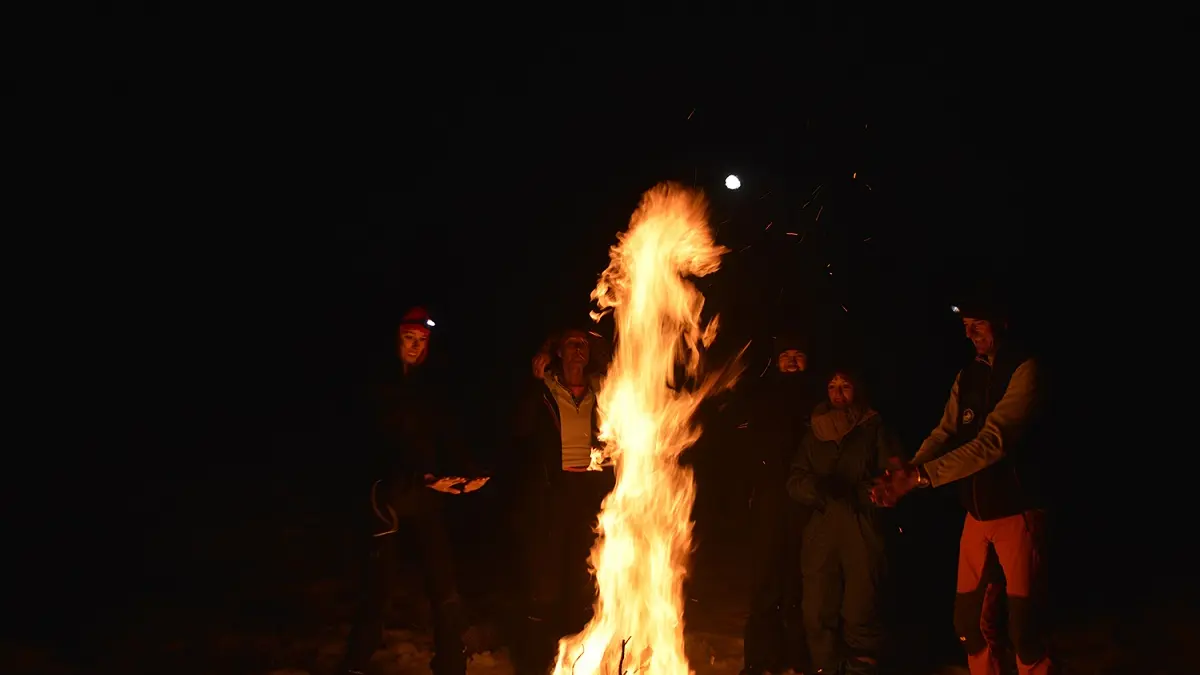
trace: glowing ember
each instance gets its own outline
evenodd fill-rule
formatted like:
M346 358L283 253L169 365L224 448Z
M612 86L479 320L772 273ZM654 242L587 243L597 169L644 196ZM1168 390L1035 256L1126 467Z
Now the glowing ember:
M664 183L646 193L627 230L610 251L611 262L591 296L602 310L612 308L618 333L615 354L599 397L602 437L615 464L616 484L599 513L599 536L590 557L599 592L594 618L580 634L560 640L554 675L621 675L648 671L660 675L688 675L690 671L684 652L682 587L691 546L691 514L696 491L690 469L678 465L679 454L698 439L701 429L692 426L691 417L705 397L734 383L739 367L705 375L700 368L700 349L709 346L717 333L717 320L700 325L704 298L685 277L703 276L716 271L725 248L715 245L706 222L706 203L702 194ZM677 382L681 364L687 382Z

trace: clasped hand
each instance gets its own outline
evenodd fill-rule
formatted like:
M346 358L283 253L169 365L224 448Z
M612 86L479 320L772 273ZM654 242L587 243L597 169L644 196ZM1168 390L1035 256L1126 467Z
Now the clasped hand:
M471 479L457 476L437 477L432 474L426 474L424 478L426 487L430 489L448 494L461 494L473 492L481 488L489 481L489 477L479 477Z
M882 476L878 477L873 483L870 493L870 499L876 505L889 508L895 506L901 498L917 486L919 477L916 467L907 462L893 458Z

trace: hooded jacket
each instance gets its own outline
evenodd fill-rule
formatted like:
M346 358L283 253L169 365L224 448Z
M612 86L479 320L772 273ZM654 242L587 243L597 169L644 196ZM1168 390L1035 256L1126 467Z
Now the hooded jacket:
M792 498L821 512L833 502L841 502L860 514L874 512L876 508L869 497L872 481L886 469L889 459L900 456L900 446L894 434L884 425L880 416L874 410L836 409L824 401L813 410L810 429L802 441L793 461L786 487Z

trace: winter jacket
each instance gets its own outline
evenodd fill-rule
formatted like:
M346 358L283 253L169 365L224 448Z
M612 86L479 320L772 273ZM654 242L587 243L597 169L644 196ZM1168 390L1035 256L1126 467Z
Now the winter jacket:
M402 374L376 386L372 399L372 480L384 479L398 487L419 484L426 473L438 476L456 475L471 476L481 472L469 454L447 394L447 390L435 374L420 366L406 375Z
M555 397L544 380L539 380L532 383L519 399L514 428L514 446L511 454L515 485L519 485L526 489L544 488L553 485L562 473L562 452L561 413ZM597 408L595 404L592 409L592 446L598 448L603 446L599 439ZM599 380L593 376L588 383L594 394L599 392Z
M869 409L853 417L833 408L826 402L818 405L812 413L810 430L806 433L795 456L787 482L787 489L792 498L820 512L833 502L841 502L860 514L874 512L875 508L869 497L872 481L887 467L889 459L900 455L899 443L877 413Z

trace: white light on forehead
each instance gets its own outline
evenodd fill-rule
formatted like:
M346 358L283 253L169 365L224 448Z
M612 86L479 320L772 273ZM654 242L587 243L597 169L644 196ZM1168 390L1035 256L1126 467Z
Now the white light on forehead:
M725 185L728 189L733 190L737 190L741 185L740 179L735 175L731 174L725 178Z
M961 312L961 311L959 307L955 305L951 305L951 308L950 306L952 312L957 314Z
M431 319L427 319L425 322L427 326L432 327L436 326L435 322Z

